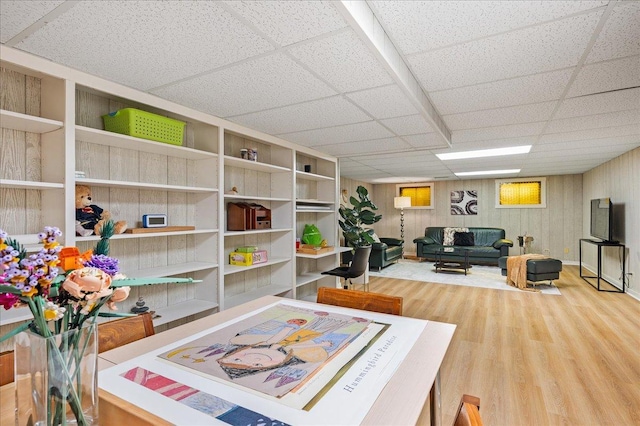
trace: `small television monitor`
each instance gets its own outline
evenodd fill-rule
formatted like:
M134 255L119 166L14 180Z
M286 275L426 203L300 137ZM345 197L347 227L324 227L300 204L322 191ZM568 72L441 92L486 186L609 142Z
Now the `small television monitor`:
M592 237L598 238L609 243L613 241L613 226L612 203L610 198L591 199L590 233Z

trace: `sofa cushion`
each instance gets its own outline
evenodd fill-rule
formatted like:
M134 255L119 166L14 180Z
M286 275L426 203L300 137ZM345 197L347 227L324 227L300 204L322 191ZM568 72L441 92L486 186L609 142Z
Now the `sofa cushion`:
M471 232L455 232L454 235L454 245L457 246L473 246L475 245L474 238L474 234Z
M454 234L457 232L468 232L469 230L468 228L454 227L445 227L443 233L443 245L448 246L454 245Z

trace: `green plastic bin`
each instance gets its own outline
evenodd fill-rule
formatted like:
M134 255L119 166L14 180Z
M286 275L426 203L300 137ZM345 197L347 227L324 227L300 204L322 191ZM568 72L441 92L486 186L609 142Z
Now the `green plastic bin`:
M105 130L140 138L150 140L176 145L182 145L185 122L180 121L144 111L132 108L126 108L103 116Z

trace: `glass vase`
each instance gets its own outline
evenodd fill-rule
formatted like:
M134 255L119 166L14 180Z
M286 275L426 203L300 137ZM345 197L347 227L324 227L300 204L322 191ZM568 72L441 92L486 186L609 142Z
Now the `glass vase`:
M16 425L87 425L98 424L97 343L97 326L92 323L81 328L68 331L48 337L44 337L30 331L22 332L15 337Z

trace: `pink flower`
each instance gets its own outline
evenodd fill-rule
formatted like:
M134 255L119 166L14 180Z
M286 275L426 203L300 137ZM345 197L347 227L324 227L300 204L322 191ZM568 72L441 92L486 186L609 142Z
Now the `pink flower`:
M112 291L109 287L111 284L111 276L101 270L96 268L87 267L72 271L66 278L61 287L74 297L80 299L94 300L109 295Z
M128 298L130 291L130 287L126 286L125 287L121 287L114 289L113 294L109 301L107 303L108 308L112 310L117 310L115 303L123 301Z
M0 305L4 306L5 311L13 307L19 302L19 298L18 295L13 294L9 293L2 293L4 294L0 294Z

